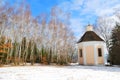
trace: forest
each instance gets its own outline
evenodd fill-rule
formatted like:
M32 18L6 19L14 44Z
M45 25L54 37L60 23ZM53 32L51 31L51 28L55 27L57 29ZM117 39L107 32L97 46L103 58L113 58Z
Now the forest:
M49 14L43 13L35 17L33 17L31 12L29 4L28 4L24 2L20 2L22 3L10 5L9 3L5 3L0 6L0 64L7 64L20 65L24 65L27 63L31 63L32 66L35 63L39 63L48 64L52 63L61 64L67 64L67 63L72 61L72 59L75 49L75 45L74 47L75 42L75 38L72 30L70 29L69 24L69 13L66 13L59 8L58 7L54 7L52 8L50 13ZM64 15L64 19L63 17Z

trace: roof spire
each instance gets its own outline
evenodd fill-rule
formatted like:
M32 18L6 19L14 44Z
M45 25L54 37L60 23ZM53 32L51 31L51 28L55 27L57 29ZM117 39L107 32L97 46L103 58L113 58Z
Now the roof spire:
M88 24L86 31L93 31L93 26L92 25Z

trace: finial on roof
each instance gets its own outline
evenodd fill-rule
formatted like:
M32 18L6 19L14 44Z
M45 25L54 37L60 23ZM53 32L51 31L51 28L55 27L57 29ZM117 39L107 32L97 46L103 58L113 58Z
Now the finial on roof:
M93 26L92 25L88 24L86 31L93 31Z

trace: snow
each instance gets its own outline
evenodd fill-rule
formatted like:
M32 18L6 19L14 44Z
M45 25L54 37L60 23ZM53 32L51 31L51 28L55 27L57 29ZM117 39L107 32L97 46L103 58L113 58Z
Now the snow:
M98 66L74 66L76 65L72 66L47 66L37 65L35 66L22 66L6 67L1 67L0 70L0 80L120 80L120 68L118 67L114 67Z

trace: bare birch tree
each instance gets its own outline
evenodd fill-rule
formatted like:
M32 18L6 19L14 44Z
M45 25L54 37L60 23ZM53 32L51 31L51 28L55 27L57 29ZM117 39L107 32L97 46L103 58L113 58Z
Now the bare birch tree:
M115 24L115 23L114 19L110 18L109 18L102 17L98 19L97 22L97 27L95 28L96 32L97 33L103 38L106 43L106 47L107 46L109 52L110 43L111 33L111 32Z
M34 64L38 58L41 62L45 62L44 61L49 64L49 63L54 62L62 64L67 63L70 61L69 58L74 52L74 36L68 24L69 19L68 18L68 14L64 12L60 9L57 7L52 8L51 11L50 15L47 16L46 14L41 14L38 16L36 18L31 15L30 6L24 2L21 2L21 4L17 4L10 6L11 5L4 6L0 6L0 37L4 35L5 36L7 37L6 40L7 38L6 43L8 40L12 40L8 42L13 46L8 50L9 54L7 58L8 61L6 62L11 62L15 64L16 65L23 65L27 63L27 62L31 62L31 64Z

